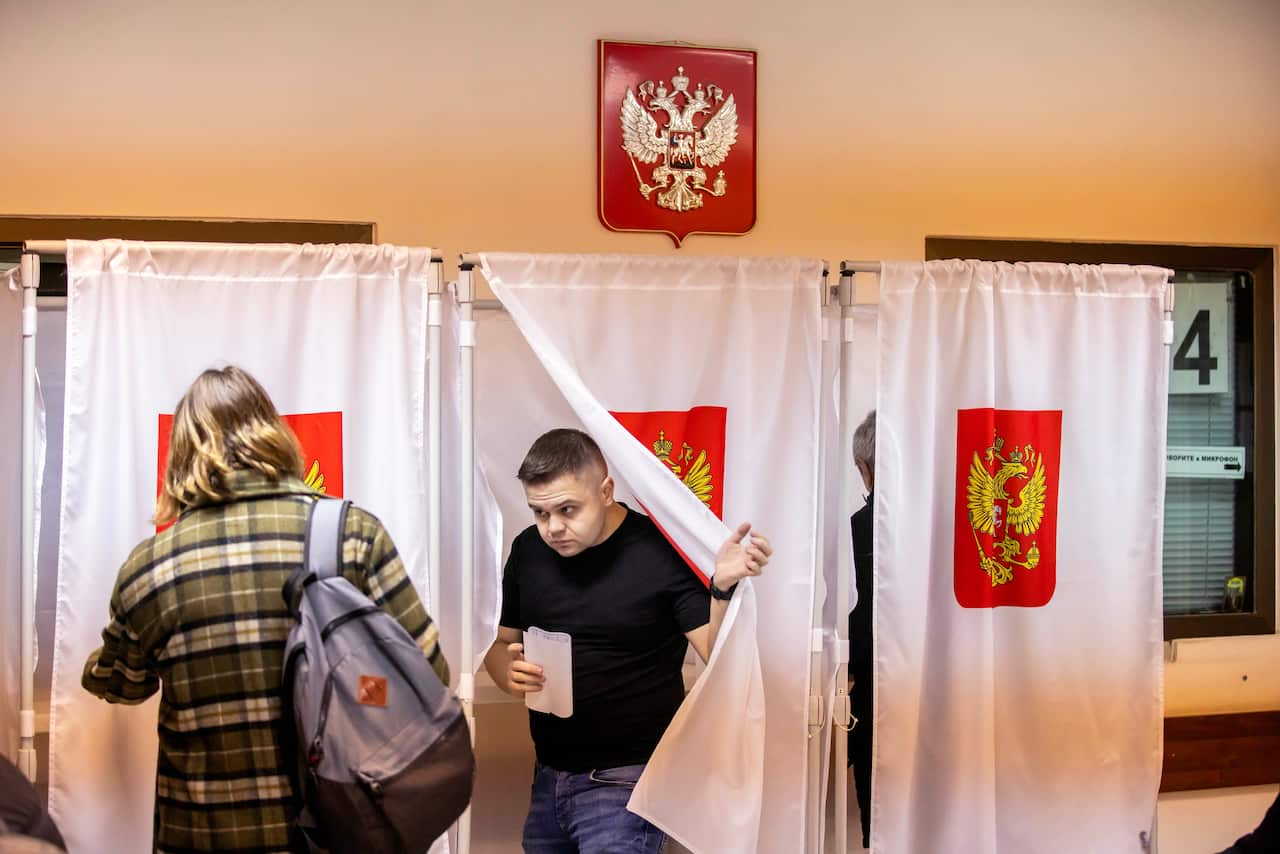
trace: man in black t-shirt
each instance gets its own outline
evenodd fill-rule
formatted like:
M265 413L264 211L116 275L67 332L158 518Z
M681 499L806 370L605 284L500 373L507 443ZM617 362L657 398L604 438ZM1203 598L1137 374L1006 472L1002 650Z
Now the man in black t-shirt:
M504 572L504 598L498 638L485 657L486 669L500 689L517 696L540 691L545 680L538 664L524 659L521 633L531 627L570 634L572 643L573 715L566 719L530 710L530 727L537 758L531 804L522 836L527 854L594 854L660 851L666 839L658 829L625 809L631 791L684 697L681 667L688 644L705 660L709 657L734 588L742 577L759 575L771 555L770 542L743 523L719 549L710 593L650 519L616 501L604 458L594 440L579 430L558 429L543 435L532 445L518 473L536 523L515 538Z

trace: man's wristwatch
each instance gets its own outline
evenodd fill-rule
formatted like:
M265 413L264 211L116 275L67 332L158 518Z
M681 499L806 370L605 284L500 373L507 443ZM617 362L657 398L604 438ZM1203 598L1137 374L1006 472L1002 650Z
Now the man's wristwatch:
M728 591L723 591L716 587L714 575L709 581L709 590L712 598L724 601L731 600L738 585L736 582Z

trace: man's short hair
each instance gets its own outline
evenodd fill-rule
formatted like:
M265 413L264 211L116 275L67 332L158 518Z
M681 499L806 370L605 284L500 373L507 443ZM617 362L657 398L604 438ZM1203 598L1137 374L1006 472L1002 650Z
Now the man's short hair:
M856 429L853 438L853 453L855 461L861 462L874 472L875 460L876 418L876 411L872 409Z
M534 442L527 453L516 476L524 485L540 485L567 474L578 475L596 467L607 473L607 465L598 444L587 434L580 430L568 428L557 428L545 433Z

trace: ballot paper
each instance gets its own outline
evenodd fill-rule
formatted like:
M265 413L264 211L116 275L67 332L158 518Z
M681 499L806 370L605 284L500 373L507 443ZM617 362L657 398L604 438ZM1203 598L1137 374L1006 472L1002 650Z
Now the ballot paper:
M545 680L541 691L525 694L526 706L532 710L551 714L563 718L570 718L573 713L572 640L570 634L559 632L547 632L532 626L524 633L524 656L527 661L542 667Z

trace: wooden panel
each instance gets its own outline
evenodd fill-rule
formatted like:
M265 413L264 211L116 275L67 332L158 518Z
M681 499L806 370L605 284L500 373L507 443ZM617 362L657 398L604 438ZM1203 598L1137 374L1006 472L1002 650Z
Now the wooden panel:
M1271 784L1280 782L1280 710L1254 713L1166 718L1165 723L1165 740L1161 792Z

